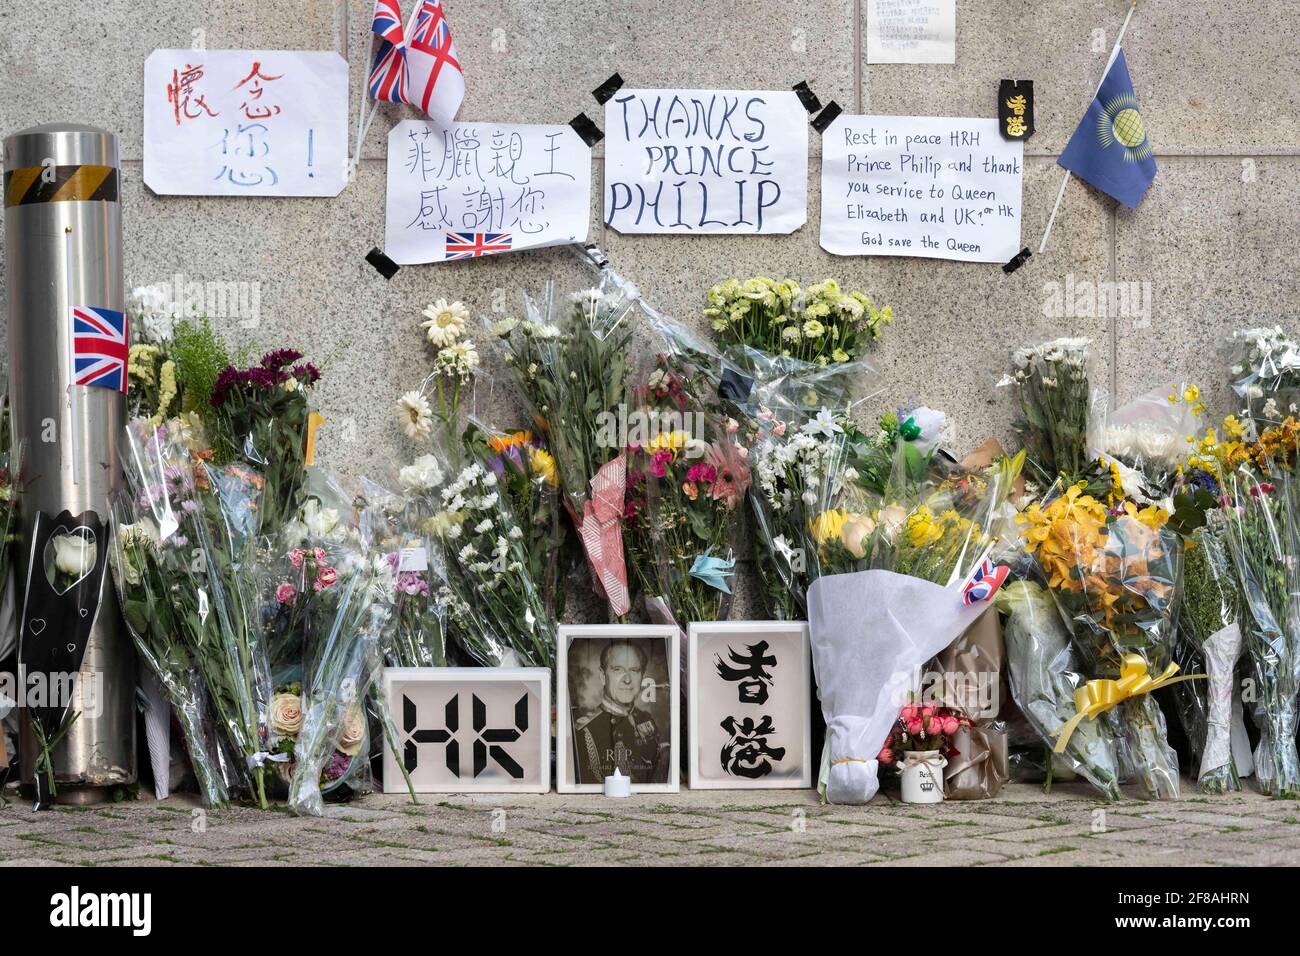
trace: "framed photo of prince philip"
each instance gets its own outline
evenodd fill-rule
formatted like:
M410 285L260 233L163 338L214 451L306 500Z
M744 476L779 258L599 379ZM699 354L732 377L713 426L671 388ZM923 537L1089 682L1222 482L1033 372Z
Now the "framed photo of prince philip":
M679 630L673 626L647 625L566 625L559 628L556 676L556 731L557 789L561 792L602 792L604 779L617 769L631 780L631 792L676 792L679 788L679 672Z

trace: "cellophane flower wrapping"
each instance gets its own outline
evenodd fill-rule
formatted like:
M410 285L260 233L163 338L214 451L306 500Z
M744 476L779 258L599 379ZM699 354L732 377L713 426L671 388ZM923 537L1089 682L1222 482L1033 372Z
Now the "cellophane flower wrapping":
M1241 329L1233 333L1229 342L1230 384L1233 391L1243 402L1246 419L1253 424L1254 432L1259 433L1300 412L1300 345L1279 326Z
M1153 389L1134 400L1105 413L1098 435L1099 449L1120 476L1120 482L1127 497L1141 503L1163 500L1174 486L1189 447L1200 434L1205 410L1197 385L1176 383Z
M641 313L638 290L609 269L600 271L592 287L565 292L552 281L540 297L525 296L525 321L510 319L492 324L492 331L501 339L505 363L525 399L554 463L564 503L584 549L596 594L607 602L611 619L624 618L631 607L621 534L626 467L619 428L634 379L634 358L629 347Z
M1256 686L1254 716L1261 735L1254 757L1255 772L1261 790L1271 796L1290 798L1300 795L1300 758L1296 749L1297 697L1300 692L1300 594L1300 565L1296 559L1300 546L1300 488L1292 471L1281 463L1246 463L1223 476L1223 491L1230 506L1223 508L1226 540L1242 598L1240 623Z
M345 773L354 761L367 762L365 700L379 679L386 653L385 638L388 621L393 610L394 576L385 555L377 554L356 561L355 569L330 597L330 624L322 642L304 667L302 728L294 747L295 764L289 790L289 806L296 814L322 816L324 811L323 787L331 784L336 773Z
M1057 732L1076 714L1075 691L1084 681L1069 632L1052 596L1041 584L1029 579L1020 579L1002 586L995 599L996 607L1007 617L1003 630L1011 694L1020 711L1045 742L1054 746ZM1111 723L1103 721L1084 721L1074 730L1063 753L1055 755L1054 764L1062 765L1090 782L1109 801L1121 799L1116 741Z
M229 798L219 763L211 752L205 728L205 696L202 689L202 676L186 639L191 624L185 620L186 601L178 599L174 592L180 579L168 565L167 542L160 540L158 529L149 515L140 513L130 495L119 491L111 500L112 526L109 559L123 617L139 656L157 677L182 729L202 801L206 807L223 807Z
M257 625L255 604L246 571L255 546L256 508L261 479L242 466L212 467L169 437L168 429L137 419L125 429L126 458L124 469L137 522L147 520L157 533L157 583L172 604L181 644L188 650L222 734L245 763L237 773L265 807L264 773L266 709L271 693L270 667Z
M1219 794L1242 789L1231 746L1233 704L1236 665L1244 644L1239 621L1240 590L1232 570L1228 544L1226 518L1220 509L1207 512L1207 524L1193 533L1184 554L1183 593L1179 614L1180 630L1207 673L1207 681L1188 681L1178 686L1187 731L1201 760L1197 783L1201 792Z
M1136 654L1153 678L1159 677L1172 661L1174 646L1173 614L1183 548L1177 535L1166 527L1168 513L1158 506L1139 508L1127 500L1108 510L1105 504L1085 493L1085 481L1068 487L1044 504L1031 504L1019 518L1025 527L1026 550L1035 557L1068 625L1087 679L1119 679L1127 658ZM1131 770L1151 798L1176 800L1179 790L1177 755L1168 743L1164 716L1150 692L1126 699L1103 718L1115 720L1121 768Z
M7 383L4 377L0 375L0 598L9 589L13 548L19 536L16 518L21 490L20 480L24 447L22 443L14 441L11 428ZM11 634L0 634L0 657L8 656Z

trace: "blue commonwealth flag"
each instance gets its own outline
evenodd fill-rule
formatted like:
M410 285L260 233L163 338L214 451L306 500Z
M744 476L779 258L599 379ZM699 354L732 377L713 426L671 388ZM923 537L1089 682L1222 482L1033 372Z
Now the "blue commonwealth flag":
M1106 74L1094 99L1058 161L1061 166L1131 208L1136 208L1155 177L1157 169L1152 148L1134 92L1123 50L1119 49Z

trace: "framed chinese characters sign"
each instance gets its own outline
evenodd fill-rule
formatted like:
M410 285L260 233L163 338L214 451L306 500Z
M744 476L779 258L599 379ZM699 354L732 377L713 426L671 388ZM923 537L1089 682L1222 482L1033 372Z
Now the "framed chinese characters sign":
M430 793L487 792L550 792L550 672L544 668L389 668L384 671L384 689L397 730L397 747L415 791ZM404 792L407 784L391 748L384 748L384 792Z
M805 622L736 622L691 623L688 634L690 785L692 789L808 788L812 786L811 726L811 670L809 633Z
M617 766L620 773L630 778L632 792L676 792L679 788L679 630L674 626L642 625L589 625L560 627L557 661L557 703L556 732L557 786L560 792L598 792Z

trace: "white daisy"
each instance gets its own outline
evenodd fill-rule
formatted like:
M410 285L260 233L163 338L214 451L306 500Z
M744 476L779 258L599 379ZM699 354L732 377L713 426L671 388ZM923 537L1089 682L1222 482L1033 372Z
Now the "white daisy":
M427 320L419 324L425 329L429 340L435 347L442 348L450 345L458 339L464 331L470 313L460 301L449 303L440 297L436 302L425 309L423 313Z
M412 440L420 440L430 437L432 428L431 408L428 402L418 390L412 390L402 395L398 402L399 417L405 434Z

